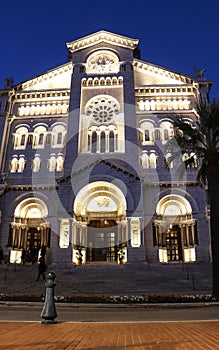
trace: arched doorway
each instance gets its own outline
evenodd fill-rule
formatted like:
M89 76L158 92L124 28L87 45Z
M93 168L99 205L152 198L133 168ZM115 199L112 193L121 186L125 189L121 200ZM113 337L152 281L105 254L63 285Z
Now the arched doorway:
M154 239L155 245L157 245L159 249L159 260L166 263L173 262L178 262L182 261L187 262L195 261L196 257L195 246L197 245L198 241L196 225L196 221L192 215L192 209L190 203L184 197L177 195L169 195L162 198L159 202L156 209L157 218L154 222Z
M48 212L46 204L42 200L35 198L30 198L24 200L17 205L14 212L14 220L10 223L8 244L11 248L11 260L16 260L19 264L22 250L26 252L26 262L36 262L38 257L39 251L43 245L49 248L50 244L50 226L47 220Z
M126 254L127 240L126 219L126 202L124 194L118 187L111 183L104 181L98 181L87 185L77 193L74 205L73 243L73 261L77 264L77 252L78 248L82 249L83 257L83 262L89 263L90 262L113 262L117 263L122 252L125 258Z
M88 244L87 251L87 262L92 262L103 261L110 262L117 261L118 249L117 250L118 242L118 226L115 220L111 219L105 220L107 219L97 219L93 220L91 219L87 226L87 240Z
M182 259L182 250L181 233L180 229L178 225L174 225L167 228L164 234L165 238L164 246L166 246L167 256L167 260L170 261L181 261Z

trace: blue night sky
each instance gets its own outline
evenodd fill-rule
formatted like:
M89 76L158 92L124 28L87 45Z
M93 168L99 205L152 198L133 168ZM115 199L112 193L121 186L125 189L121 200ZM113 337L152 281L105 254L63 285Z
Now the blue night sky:
M66 0L59 1L44 0L30 1L25 0L17 1L2 1L0 11L0 31L1 35L0 64L0 88L3 88L3 79L13 75L15 84L21 82L67 62L67 51L66 42L72 41L100 30L105 30L140 40L139 45L141 52L141 59L190 76L195 76L193 68L206 69L205 75L206 79L213 81L211 97L219 98L219 2L210 0L201 5L198 0L168 1L155 1L139 0L128 3L124 1L114 0L109 1L99 0L82 1Z

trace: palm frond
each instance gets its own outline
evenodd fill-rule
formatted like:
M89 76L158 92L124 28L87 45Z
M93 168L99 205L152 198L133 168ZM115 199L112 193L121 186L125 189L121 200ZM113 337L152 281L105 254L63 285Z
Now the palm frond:
M205 159L203 159L200 167L198 171L197 178L198 183L200 183L201 187L206 188L207 184L207 171L208 165Z

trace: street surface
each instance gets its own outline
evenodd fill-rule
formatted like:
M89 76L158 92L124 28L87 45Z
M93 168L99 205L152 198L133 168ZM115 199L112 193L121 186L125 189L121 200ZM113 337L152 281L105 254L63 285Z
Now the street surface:
M164 305L148 306L142 305L144 306L105 305L73 304L73 305L57 303L56 306L57 315L56 322L128 322L161 321L192 321L215 320L219 320L219 306L217 302L215 305L206 304L201 306L188 306L180 304L163 306ZM41 321L41 312L43 307L43 303L16 303L0 303L0 321Z

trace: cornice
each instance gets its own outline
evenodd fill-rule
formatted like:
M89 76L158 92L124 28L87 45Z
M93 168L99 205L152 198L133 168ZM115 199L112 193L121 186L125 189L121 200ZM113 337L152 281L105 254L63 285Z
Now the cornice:
M8 185L6 189L7 193L9 191L26 191L43 190L49 190L58 188L58 183L54 183L56 184L45 184L27 185Z
M134 69L140 69L138 70L148 71L155 74L159 74L159 75L173 79L181 82L185 84L193 84L195 80L195 79L192 78L186 75L174 71L154 64L139 60L135 59L133 61L133 65Z
M71 53L91 46L99 43L104 42L118 46L128 48L134 50L138 45L139 40L138 39L134 39L113 33L102 30L100 31L92 34L79 39L71 42L66 43L67 47Z
M190 180L186 181L169 181L171 182L165 181L149 181L145 177L141 179L144 185L149 185L155 187L167 187L171 188L187 187L200 187L200 185L196 180L194 181Z
M138 96L151 96L149 95L155 96L153 95L161 96L165 95L165 96L186 95L191 95L193 96L196 92L197 88L193 85L189 84L178 85L168 84L163 85L161 84L159 85L149 85L151 86L145 85L139 86L135 86L135 95Z
M22 101L27 102L30 100L30 101L37 100L41 101L46 100L50 101L51 100L60 100L66 99L68 100L70 96L70 89L54 89L50 90L39 90L29 91L27 90L19 92L16 92L15 97L16 102Z
M16 91L21 91L21 90L30 88L34 85L38 84L38 83L46 81L55 77L58 75L62 74L71 70L72 70L72 62L68 62L61 66L55 68L51 70L47 71L28 80L20 83L16 85Z

